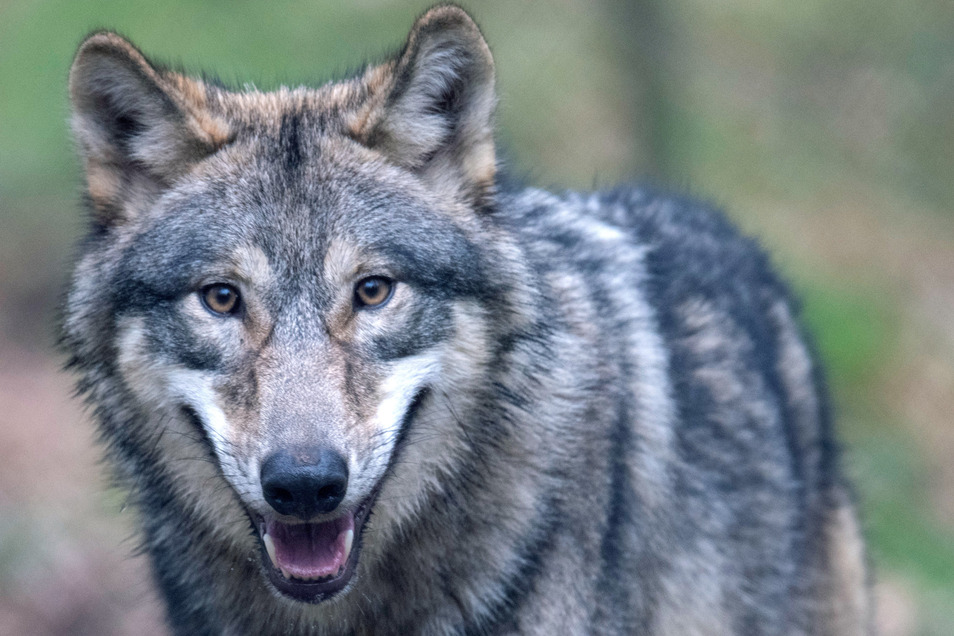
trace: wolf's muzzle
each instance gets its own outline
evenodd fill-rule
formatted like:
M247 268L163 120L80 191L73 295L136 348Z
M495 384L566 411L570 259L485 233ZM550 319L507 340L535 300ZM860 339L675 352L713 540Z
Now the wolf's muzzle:
M316 516L334 511L345 497L348 481L347 463L339 453L327 447L280 450L266 459L261 468L261 483L265 500L278 514L294 516L306 521Z
M282 449L269 456L262 465L260 476L263 495L274 512L261 515L250 515L261 539L262 557L266 576L279 592L292 599L313 603L329 598L346 588L355 571L362 530L376 492L354 506L341 507L347 491L349 474L346 460L337 452L326 446Z

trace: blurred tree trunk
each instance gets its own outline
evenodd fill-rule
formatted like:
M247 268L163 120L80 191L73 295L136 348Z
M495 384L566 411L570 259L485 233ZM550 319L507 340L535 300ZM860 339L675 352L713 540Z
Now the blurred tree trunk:
M620 75L621 88L630 104L634 132L632 166L636 174L663 179L671 176L671 148L668 142L671 125L671 108L674 77L671 62L675 45L671 19L664 3L659 0L603 0L611 26L614 45L622 71Z

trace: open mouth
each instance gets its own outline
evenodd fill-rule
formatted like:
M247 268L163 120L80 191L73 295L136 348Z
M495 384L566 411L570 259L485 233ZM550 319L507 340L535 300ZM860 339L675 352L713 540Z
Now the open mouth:
M320 522L282 522L275 518L256 515L247 510L260 539L262 565L268 579L279 593L294 600L311 603L319 603L332 597L346 588L354 575L359 559L363 530L382 485L380 481L369 496L356 508L328 521ZM427 388L423 388L416 394L404 416L399 436L386 472L390 471L399 452L411 420L427 394Z
M362 532L374 499L374 493L355 510L347 512L332 520L323 522L301 522L285 523L273 518L258 517L256 525L260 538L263 566L269 580L280 593L296 600L311 603L317 603L328 599L344 589L353 577L359 556Z

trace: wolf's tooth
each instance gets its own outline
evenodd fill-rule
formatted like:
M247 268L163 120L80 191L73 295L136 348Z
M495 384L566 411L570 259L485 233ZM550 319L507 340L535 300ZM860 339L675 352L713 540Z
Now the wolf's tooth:
M278 568L281 572L284 578L288 579L292 578L289 572L283 568L279 567Z
M278 568L275 553L275 548L274 541L268 533L264 533L262 537L263 542L267 553L271 562L274 567Z
M353 528L347 530L345 535L345 539L344 560L346 562L350 555L352 547L354 536L354 532Z

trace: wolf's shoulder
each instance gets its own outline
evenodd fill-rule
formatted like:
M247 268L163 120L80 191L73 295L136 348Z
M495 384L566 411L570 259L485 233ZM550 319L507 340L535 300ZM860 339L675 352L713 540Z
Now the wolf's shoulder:
M610 190L591 192L569 191L554 193L534 188L524 188L506 193L501 203L507 208L504 213L515 229L534 240L558 243L568 258L582 254L600 255L609 258L628 247L640 250L651 277L673 296L684 297L691 293L715 297L747 289L770 290L774 293L789 296L785 286L758 240L741 232L720 207L703 200L674 192L639 186L622 186Z

